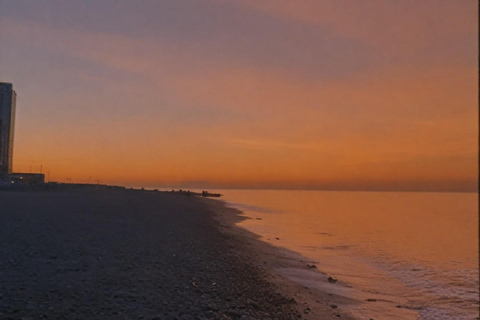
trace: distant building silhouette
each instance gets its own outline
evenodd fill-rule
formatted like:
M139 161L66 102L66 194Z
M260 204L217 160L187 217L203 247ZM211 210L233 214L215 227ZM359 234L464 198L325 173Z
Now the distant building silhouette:
M16 93L13 89L13 85L9 83L0 82L0 188L10 187L16 185L36 185L44 183L44 174L38 173L12 173L13 161L13 151L15 124Z
M6 83L0 82L0 175L12 174L13 147L14 137L15 116L16 100L16 94L11 83Z

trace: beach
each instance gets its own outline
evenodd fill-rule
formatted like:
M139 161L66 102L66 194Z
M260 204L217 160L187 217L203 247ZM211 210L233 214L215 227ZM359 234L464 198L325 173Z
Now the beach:
M44 190L0 191L0 273L2 280L0 287L0 318L7 319L326 319L349 318L348 312L336 309L335 301L342 298L327 294L313 293L306 288L289 281L274 272L272 266L279 263L304 265L304 263L285 256L250 232L235 226L241 217L236 210L227 208L219 201L177 194L131 190L97 189Z

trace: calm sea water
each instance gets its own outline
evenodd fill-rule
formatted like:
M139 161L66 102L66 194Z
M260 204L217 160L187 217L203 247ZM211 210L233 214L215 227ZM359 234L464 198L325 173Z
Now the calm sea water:
M239 209L249 218L238 225L261 236L263 240L299 253L316 264L317 268L347 285L327 284L323 281L318 281L318 274L300 270L281 270L288 278L310 287L317 287L355 298L364 302L346 306L355 315L362 319L476 319L479 313L478 218L477 194L461 193L352 192L308 191L252 191L220 190L229 206Z

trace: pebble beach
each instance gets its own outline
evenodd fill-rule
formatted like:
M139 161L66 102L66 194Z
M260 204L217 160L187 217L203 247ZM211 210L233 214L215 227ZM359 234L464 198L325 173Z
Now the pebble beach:
M271 272L268 266L274 262L258 249L263 245L252 236L238 233L234 224L239 218L232 210L228 211L219 201L166 193L154 193L126 190L43 190L0 191L0 277L0 319L311 319L346 318L321 301L316 300L316 306L311 305L311 299L304 298L308 293Z

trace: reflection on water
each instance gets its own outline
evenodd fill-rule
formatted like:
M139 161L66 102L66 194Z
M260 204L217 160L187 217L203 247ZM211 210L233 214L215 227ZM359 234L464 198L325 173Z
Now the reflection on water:
M243 221L240 225L262 236L264 240L297 252L316 262L319 268L355 288L348 293L362 300L375 299L352 309L356 314L364 317L398 319L418 318L429 319L473 319L478 316L478 223L477 194L447 193L285 191L246 191L222 190L225 200L243 211L248 216L261 219L250 219ZM316 286L314 279L306 279L296 274L297 281Z

